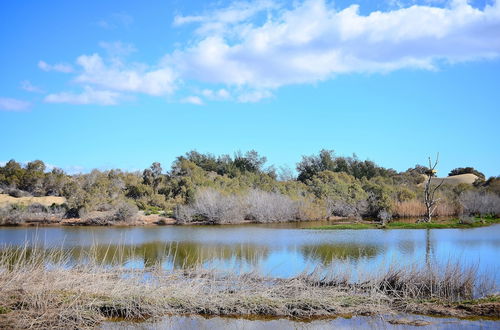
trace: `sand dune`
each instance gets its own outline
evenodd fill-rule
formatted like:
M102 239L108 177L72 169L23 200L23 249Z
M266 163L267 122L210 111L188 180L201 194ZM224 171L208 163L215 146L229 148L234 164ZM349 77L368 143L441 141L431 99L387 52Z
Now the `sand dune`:
M471 173L466 173L468 174L463 174L442 178L433 178L432 182L436 184L438 184L442 181L444 181L443 184L457 185L462 183L469 184L473 184L476 180L478 177L475 175Z

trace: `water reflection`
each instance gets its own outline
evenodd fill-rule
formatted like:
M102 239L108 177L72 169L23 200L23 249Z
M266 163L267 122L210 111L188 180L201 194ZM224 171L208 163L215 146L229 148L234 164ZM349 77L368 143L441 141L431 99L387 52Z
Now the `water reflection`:
M276 319L272 320L258 319L228 318L215 317L209 318L205 318L201 316L172 316L166 317L155 322L105 322L100 329L114 329L118 328L132 330L169 329L238 329L267 329L271 330L292 329L317 330L330 329L414 329L419 327L411 325L392 324L387 321L396 319L417 320L428 325L427 328L446 330L465 329L498 329L498 321L490 320L465 320L453 318L442 318L422 316L404 315L384 315L379 317L359 316L347 318L338 317L334 319L314 320L307 322L302 322L286 319Z
M0 228L0 246L23 246L27 242L38 247L39 252L54 248L62 250L71 262L83 262L92 258L106 265L123 265L127 267L151 267L159 265L165 268L185 268L199 265L224 269L246 270L256 268L266 274L276 276L292 276L317 266L330 266L337 261L348 260L350 265L369 270L388 264L401 264L456 261L480 265L480 271L497 274L500 249L500 225L465 230L457 229L423 230L309 230L300 228L308 225L303 223L288 224L225 226L179 226L116 228L87 227L67 228ZM47 255L48 262L56 262L61 256ZM22 255L29 258L35 251L28 250Z
M306 245L301 247L301 251L304 257L309 260L314 260L321 263L325 266L331 265L332 261L349 259L372 258L382 252L383 247L379 245L355 244L341 243L343 244L330 244Z

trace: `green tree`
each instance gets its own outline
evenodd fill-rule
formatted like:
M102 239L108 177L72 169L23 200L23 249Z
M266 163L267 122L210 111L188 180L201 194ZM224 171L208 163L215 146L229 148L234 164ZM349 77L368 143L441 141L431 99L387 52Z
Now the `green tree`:
M162 168L160 163L158 162L154 162L150 167L150 168L144 170L143 173L143 183L152 187L155 193L159 192L158 191L159 185L161 184L162 180Z
M45 192L43 188L43 183L45 176L44 172L46 168L45 164L40 160L35 160L27 164L26 169L22 178L20 189L27 191L35 195L35 196L39 196L44 195Z

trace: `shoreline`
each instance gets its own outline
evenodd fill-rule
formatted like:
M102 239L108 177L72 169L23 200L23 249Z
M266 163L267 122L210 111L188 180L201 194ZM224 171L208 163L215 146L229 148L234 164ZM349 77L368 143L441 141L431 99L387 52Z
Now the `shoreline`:
M500 218L476 218L474 223L460 223L458 218L454 218L450 220L441 222L422 223L402 222L399 221L389 222L384 226L379 223L347 223L335 224L313 227L307 229L324 230L350 230L373 229L380 229L385 230L396 229L470 229L491 226L491 225L500 224Z
M468 229L477 228L500 224L500 218L475 218L474 223L460 223L458 218L452 218L444 220L439 220L429 223L417 223L413 220L409 221L401 221L401 219L395 219L395 221L389 222L384 226L378 222L363 220L349 220L349 218L338 218L325 220L296 221L263 223L248 220L239 223L217 224L204 222L178 223L175 218L165 217L158 215L141 215L136 220L129 222L123 221L101 225L90 222L80 218L70 218L66 219L56 218L28 219L16 224L0 224L0 228L3 227L81 227L96 226L101 227L140 227L163 226L208 226L249 225L253 224L257 225L274 224L299 223L313 223L324 222L324 225L305 227L301 229L326 230L336 230L393 229Z

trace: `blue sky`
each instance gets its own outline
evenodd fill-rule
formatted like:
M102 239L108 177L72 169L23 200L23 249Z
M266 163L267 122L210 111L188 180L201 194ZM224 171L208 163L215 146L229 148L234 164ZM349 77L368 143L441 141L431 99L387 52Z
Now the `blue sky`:
M0 122L2 133L0 141L0 163L13 158L19 161L40 159L71 172L93 168L143 169L156 160L168 168L175 157L193 149L220 154L254 149L268 157L269 164L294 166L301 156L316 153L322 148L333 149L340 155L356 154L397 170L405 170L440 152L440 174L444 175L454 167L474 166L489 176L500 175L498 126L500 118L500 4L495 1L334 1L313 0L309 1L216 1L150 1L146 5L133 1L13 1L0 3Z

